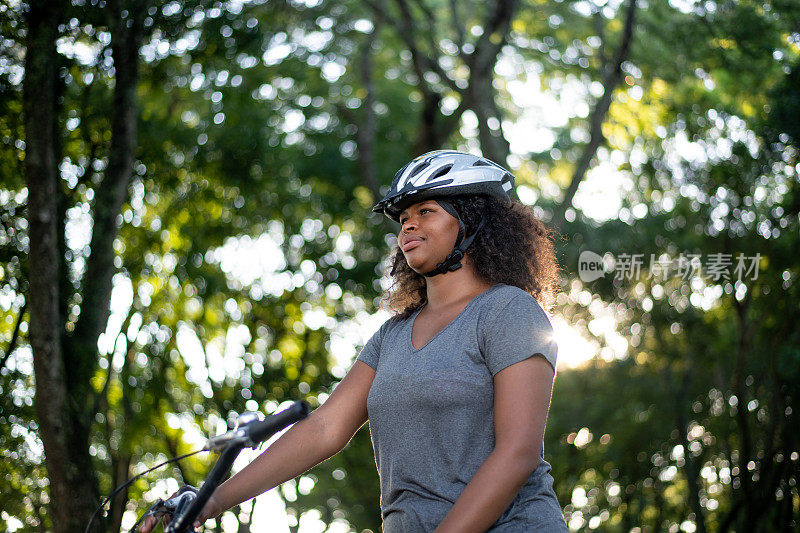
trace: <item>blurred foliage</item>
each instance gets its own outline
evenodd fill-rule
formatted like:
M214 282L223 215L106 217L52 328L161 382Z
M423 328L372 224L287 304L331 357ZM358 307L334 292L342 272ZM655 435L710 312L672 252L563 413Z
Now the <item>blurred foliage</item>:
M197 446L196 433L215 433L232 414L302 398L318 406L347 368L368 317L377 307L389 226L369 210L377 192L363 170L365 143L358 135L372 115L376 124L370 144L381 185L416 151L426 117L425 94L436 94L438 120L445 120L462 101L457 88L469 78L463 52L480 42L481 24L495 3L459 2L453 26L448 2L416 2L412 13L431 22L419 31L423 49L453 78L417 77L402 29L376 20L372 2L194 2L149 2L140 59L137 165L116 241L115 309L106 333L99 339L91 449L103 494L118 484L118 465L128 475ZM639 3L633 43L603 129L605 142L595 158L624 179L619 215L608 221L591 218L575 205L558 249L565 271L557 313L599 350L585 366L558 372L545 447L567 521L573 530L638 531L790 531L798 528L798 419L793 407L800 370L800 340L791 320L798 310L800 95L800 10L794 1L653 2ZM536 212L547 220L588 140L589 111L621 37L624 4L608 2L519 2L492 84L505 121L533 112L544 151L514 151L509 159L522 185L535 190ZM48 492L34 410L32 361L26 333L26 194L21 173L25 146L20 115L25 3L0 5L0 357L0 492L4 497L2 528L46 531ZM114 70L102 2L74 2L60 39L62 179L70 290L64 297L68 332L79 314L93 203L108 160ZM346 520L357 530L379 530L378 485L368 432L361 430L345 451L306 474L314 489L278 492L293 518L316 508L324 521ZM757 280L650 277L650 254L761 254ZM645 254L641 277L580 282L574 268L582 251ZM130 515L139 514L167 489L150 479L133 485L126 506ZM156 476L198 483L212 458L188 460ZM464 120L446 137L452 146L480 148L477 132ZM536 83L543 92L535 105L520 103L513 82ZM624 349L596 325L609 312ZM564 121L547 119L546 106L560 107Z

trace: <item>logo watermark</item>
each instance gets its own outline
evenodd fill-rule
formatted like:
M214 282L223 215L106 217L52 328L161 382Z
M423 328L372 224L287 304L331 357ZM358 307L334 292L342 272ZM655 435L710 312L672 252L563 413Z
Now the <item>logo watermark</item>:
M644 270L646 280L665 281L671 277L689 280L699 277L708 279L715 282L757 280L761 254L750 255L717 253L705 254L682 253L675 257L664 254L651 254L621 253L615 256L609 253L602 255L586 250L580 254L578 262L578 271L580 279L585 282L590 282L603 277L608 273L613 273L616 280L632 280L641 278Z

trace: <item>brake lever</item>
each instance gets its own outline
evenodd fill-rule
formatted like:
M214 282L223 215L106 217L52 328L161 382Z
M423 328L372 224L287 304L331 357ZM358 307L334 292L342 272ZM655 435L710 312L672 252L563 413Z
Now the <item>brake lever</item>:
M131 530L134 533L138 531L139 526L143 523L145 519L152 516L159 520L166 516L172 516L182 513L191 503L197 496L198 489L189 485L184 485L174 496L166 500L159 498L141 517L134 525Z
M246 412L238 416L234 429L228 431L224 433L208 439L203 449L206 451L214 451L223 449L231 445L242 444L251 448L254 444L244 429L253 422L258 422L261 418L258 413Z
M177 494L164 502L165 509L171 514L180 514L197 496L198 489L189 485L185 485L180 488Z

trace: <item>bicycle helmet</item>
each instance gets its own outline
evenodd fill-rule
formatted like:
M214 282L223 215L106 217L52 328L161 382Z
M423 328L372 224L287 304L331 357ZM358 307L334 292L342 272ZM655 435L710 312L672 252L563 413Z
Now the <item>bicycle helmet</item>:
M465 226L459 214L447 198L456 195L486 195L506 199L510 198L509 194L514 185L514 177L508 170L485 158L452 150L441 150L427 153L406 164L395 176L388 192L382 200L372 208L374 212L381 212L398 223L401 212L412 204L426 200L435 200L458 221L459 231L453 251L433 270L422 274L428 277L456 270L462 266L461 262L467 249L484 224L484 218L479 221L478 227L472 235L465 237Z
M508 199L514 184L514 177L509 171L486 158L452 150L441 150L427 153L418 157L407 164L395 175L388 192L382 200L372 208L374 212L381 212L398 223L400 213L410 205L427 199L469 194L481 194Z

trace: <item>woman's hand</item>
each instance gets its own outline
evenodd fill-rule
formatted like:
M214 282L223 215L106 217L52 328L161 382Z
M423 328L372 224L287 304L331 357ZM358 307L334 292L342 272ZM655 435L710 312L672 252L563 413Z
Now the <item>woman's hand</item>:
M212 494L212 495L206 503L192 526L196 530L207 520L215 518L221 514L224 510ZM158 524L158 519L152 516L145 519L140 528L140 533L151 533ZM164 517L163 522L163 526L166 526L170 521L170 517ZM171 496L171 497L175 496L177 492Z
M139 529L140 533L149 533L157 526L158 520L155 516L148 516L143 522ZM163 525L166 525L168 523L168 519L165 516L163 520Z

